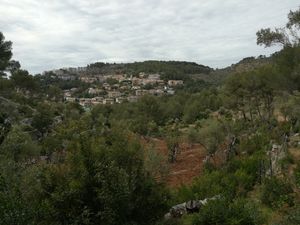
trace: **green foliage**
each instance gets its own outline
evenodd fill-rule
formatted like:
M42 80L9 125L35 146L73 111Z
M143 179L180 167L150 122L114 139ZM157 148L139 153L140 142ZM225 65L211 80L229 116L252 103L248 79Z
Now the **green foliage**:
M198 133L196 129L194 128L196 127L189 127L189 128L186 135L187 136L186 138L188 143L192 143L191 144L199 142L198 141Z
M235 180L235 177L231 174L226 174L220 171L214 171L210 172L207 172L200 177L196 179L192 186L191 185L190 190L192 192L186 191L183 192L181 191L178 193L185 194L179 198L181 199L185 199L185 201L189 200L190 199L203 199L211 197L213 197L220 194L223 195L232 197L235 196L236 192L237 184ZM191 196L191 193L193 193L193 196ZM187 194L186 196L184 195Z
M39 154L40 148L36 144L31 138L29 134L23 131L20 127L16 126L11 129L11 130L0 147L0 155L14 160L15 161L23 161L29 160L33 157Z
M151 73L157 73L161 74L161 78L165 80L189 80L191 74L199 75L202 74L208 74L213 70L209 67L205 66L194 63L181 61L163 61L149 60L149 61L129 63L121 63L119 64L115 63L109 64L111 63L106 63L98 62L88 65L88 73L93 74L102 74L123 73L128 75L132 75L137 76L140 72Z
M205 170L193 183L190 187L184 186L180 188L176 194L176 198L177 202L183 202L192 199L203 199L211 197L218 195L224 196L229 199L233 199L239 197L246 197L248 192L253 190L256 184L257 184L261 181L259 172L262 155L256 154L249 157L240 159L232 159L225 165L221 168L213 168L210 170Z
M0 75L0 93L2 97L9 97L13 91L14 87L14 86L11 80L9 80L5 78L2 78Z
M62 100L63 96L62 90L58 87L53 85L50 85L48 91L47 89L47 94L49 99L53 99L54 101L58 101Z
M283 34L279 29L275 29L275 31L271 31L270 27L265 29L261 29L261 30L257 32L257 44L260 45L264 45L267 47L269 47L276 43L276 44L280 44L284 45L288 43L286 43L284 32Z
M280 73L279 79L277 82L281 87L281 89L284 88L290 91L299 90L299 82L300 78L299 73L299 59L300 55L299 50L299 39L300 41L299 32L299 18L300 8L294 11L290 11L288 18L288 22L285 28L275 28L275 31L273 31L269 28L261 30L257 32L257 43L268 47L274 44L280 44L284 47L280 52L275 54L274 58L278 69Z
M80 117L84 112L83 108L82 107L82 106L75 102L75 103L70 102L65 105L65 108L63 113L64 113L63 117L65 118L63 119L76 120L80 118Z
M220 107L221 103L221 100L216 91L212 89L213 90L205 90L197 94L191 96L185 105L184 110L183 120L187 123L192 123L196 121L196 120L207 119L209 116L210 111L212 111L216 110Z
M31 225L35 224L34 219L34 214L35 214L31 207L27 205L27 202L25 202L21 195L20 191L11 190L8 186L4 179L1 175L1 171L0 173L0 225L14 224L15 225L22 225L26 224Z
M5 38L2 32L0 32L0 76L1 76L5 75L4 71L5 71L9 64L9 62L12 56L12 50L11 52L12 46L12 42L10 41L5 41Z
M288 21L285 28L275 28L275 31L273 31L269 28L265 29L261 29L261 30L257 32L257 44L262 45L266 45L264 46L269 47L274 44L280 44L284 46L297 46L299 43L299 37L297 31L300 27L299 25L300 23L300 19L299 15L300 13L300 9L299 9L295 11L291 11L288 15Z
M185 73L186 74L192 74L209 73L211 70L211 68L201 65L199 65L195 63L184 62L172 61L162 62L164 61L146 61L142 63L135 63L127 64L125 68L125 72L128 73L138 74L139 72L154 73L161 73L163 74L162 79L186 79Z
M11 123L8 118L8 117L5 113L1 113L3 114L0 114L0 146L4 140L9 132L11 128Z
M299 54L300 46L295 46L297 47L286 47L281 51L274 56L275 65L277 68L279 72L280 76L277 77L277 81L278 87L276 87L280 90L286 90L290 92L300 89L299 83L300 79L300 65L299 61L300 57L300 52Z
M146 119L145 121L150 121L152 120L158 124L161 124L163 120L162 113L163 115L161 107L158 101L154 96L150 96L146 95L147 96L143 96L141 100L137 102L137 109L141 114L145 115Z
M37 131L40 133L37 135L43 136L49 129L52 123L53 123L54 115L53 109L51 105L47 103L41 103L37 106L36 111L36 112L33 117L32 126L37 129Z
M198 93L205 89L206 89L212 85L202 79L198 79L194 77L193 78L187 79L185 79L184 85L183 85L176 87L176 91L178 92L193 93Z
M225 130L223 126L219 121L211 119L212 120L207 120L202 124L202 128L200 129L198 133L199 137L199 141L206 149L210 155L213 155L218 149L220 145L224 140L226 134Z
M296 168L294 172L295 181L296 185L300 188L300 164L298 163Z
M220 194L226 192L222 183L223 173L219 171L213 171L213 172L202 174L204 175L196 179L191 188L193 194L195 199L203 199L215 196ZM229 185L228 187L225 187L230 189Z
M118 80L112 78L108 78L106 81L107 83L111 85L118 84L119 83Z
M86 83L85 83L78 79L72 80L64 80L57 78L55 74L47 72L46 74L42 75L35 75L34 78L39 84L40 89L43 90L47 90L51 85L60 88L61 90L65 90L73 88L78 88L78 92L82 92L88 88L90 86Z
M276 223L276 225L296 225L300 224L300 206L298 205L297 205L292 208L289 209L286 213L286 214L279 223Z
M176 161L177 156L179 153L180 149L179 142L180 142L179 137L179 132L177 128L175 128L173 129L167 133L166 140L167 145L169 153L169 160L172 164L173 163Z
M28 71L24 70L15 70L17 71L13 72L10 78L13 82L16 87L22 90L24 90L33 91L37 89L37 83L34 79L33 76L29 75Z
M276 76L277 72L272 66L268 65L257 69L253 71L239 74L235 74L231 76L226 80L224 89L225 99L227 107L235 111L238 115L243 117L245 121L246 120L255 121L253 120L267 121L271 119L273 114L274 82L274 76Z
M294 204L293 199L293 195L292 197L293 190L290 183L282 179L276 178L277 177L273 177L269 179L266 179L264 184L263 186L261 199L263 203L273 208L278 208L284 205L284 204L288 204L290 206Z
M163 186L156 183L152 178L145 174L140 146L134 141L127 140L125 133L121 133L117 131L111 131L101 138L91 137L89 133L81 133L78 140L74 139L67 145L70 149L65 162L63 164L53 165L46 167L39 177L41 189L38 195L40 200L47 209L42 219L45 223L50 221L57 224L151 224L159 218L166 208L166 200L167 193Z
M289 122L285 125L287 126L286 128L287 134L289 131L288 129L292 128L292 131L295 132L299 132L300 130L300 99L299 94L294 93L296 94L295 95L286 97L282 99L282 101L280 104L280 110L283 115L285 118L286 122Z
M194 218L193 224L198 225L211 225L215 224L234 225L256 225L263 224L264 220L261 213L257 208L257 206L253 203L243 199L238 199L233 202L229 202L224 199L209 201L206 205L202 207L198 216Z
M144 165L145 165L145 169L150 175L150 176L162 181L164 181L169 172L169 165L166 163L167 161L166 157L163 154L156 151L155 146L151 146L150 148L144 150L144 156L145 160Z
M239 151L248 153L250 155L256 152L265 152L269 146L270 140L269 134L268 134L265 132L258 132L256 133L255 133L251 136L247 136L246 138L242 139L239 145Z

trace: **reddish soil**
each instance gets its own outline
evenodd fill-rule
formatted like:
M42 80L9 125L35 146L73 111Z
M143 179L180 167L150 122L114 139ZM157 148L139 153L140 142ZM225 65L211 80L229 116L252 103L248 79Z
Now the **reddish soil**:
M171 187L177 187L183 184L190 184L194 178L200 175L203 168L203 160L206 156L206 152L201 145L197 144L190 145L186 144L180 144L180 151L175 162L173 163L169 163L169 169L170 167L169 173L167 177L167 184ZM151 139L146 143L143 144L150 145L154 145L154 149L166 156L168 156L168 151L167 146L165 141L161 139Z

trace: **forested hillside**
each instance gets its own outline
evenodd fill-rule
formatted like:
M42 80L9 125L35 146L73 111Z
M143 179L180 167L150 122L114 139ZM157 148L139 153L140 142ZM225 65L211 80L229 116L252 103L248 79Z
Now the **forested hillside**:
M97 72L108 73L112 73L116 71L120 73L121 71L127 74L131 74L136 75L141 72L152 73L160 73L167 77L169 76L174 79L179 77L181 80L182 75L189 74L202 74L200 73L206 74L210 73L213 69L207 66L199 65L195 63L190 62L170 61L156 61L152 60L152 61L139 62L129 63L123 63L119 64L117 63L113 64L107 63L95 63L88 65L88 69L92 71L98 70Z
M61 79L52 72L34 76L23 70L19 62L13 60L12 44L0 32L0 225L49 225L97 225L205 225L209 224L248 225L270 224L275 225L300 225L300 43L300 9L289 13L286 27L273 30L268 28L257 31L257 44L268 47L279 43L283 49L269 57L247 58L232 66L217 70L196 63L168 61L148 61L140 63L116 64L95 63L87 66L88 75L112 75L106 81L111 89L106 94L116 94L116 88L124 87L124 93L131 94L131 90L125 89L136 87L127 80L134 81L133 77L142 76L141 80L146 81L153 77L154 83L141 85L141 90L156 90L161 81L162 95L145 93L132 101L99 104L84 107L75 99L94 94L85 91L99 88L99 79L91 83L78 79ZM74 101L67 101L63 94L73 88ZM125 74L121 80L114 79L121 74Z

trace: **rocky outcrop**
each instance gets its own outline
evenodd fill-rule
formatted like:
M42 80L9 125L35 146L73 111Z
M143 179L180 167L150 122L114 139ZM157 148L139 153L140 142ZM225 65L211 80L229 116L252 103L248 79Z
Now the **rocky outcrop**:
M269 159L269 164L270 162L269 168L266 172L266 176L276 176L280 174L281 173L281 169L280 162L286 155L286 151L284 146L282 145L273 144L271 150L267 152L267 155Z
M209 201L215 200L220 198L220 196L218 195L211 198L207 198L203 200L191 200L174 206L170 208L169 212L163 216L166 218L164 219L179 218L186 214L195 213L199 212L202 206L206 205Z

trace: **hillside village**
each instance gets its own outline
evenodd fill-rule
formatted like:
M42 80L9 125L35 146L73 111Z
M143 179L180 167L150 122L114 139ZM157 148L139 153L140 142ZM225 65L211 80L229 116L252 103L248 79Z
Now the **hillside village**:
M65 68L46 72L45 74L50 73L52 78L60 79L66 81L75 80L79 80L84 83L88 84L88 88L85 91L85 96L76 96L77 88L72 88L64 91L64 100L68 102L78 102L82 107L88 108L91 106L101 104L111 104L127 102L136 102L141 96L148 95L160 96L167 95L174 95L175 91L174 88L184 84L184 80L162 80L160 74L156 73L149 73L141 72L135 76L121 73L117 74L87 74L87 67L80 67L76 68Z

